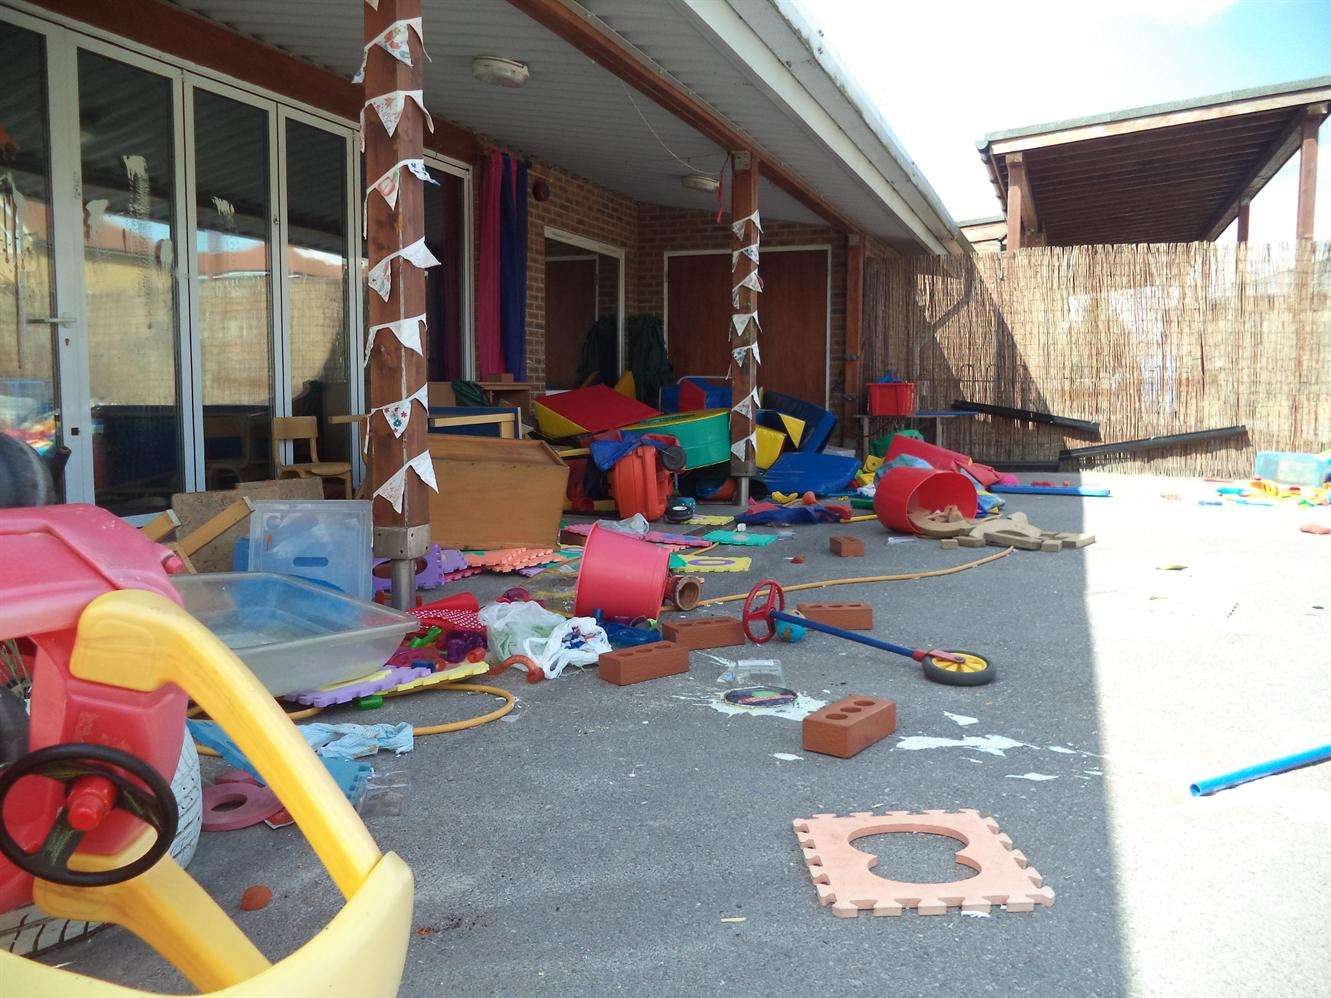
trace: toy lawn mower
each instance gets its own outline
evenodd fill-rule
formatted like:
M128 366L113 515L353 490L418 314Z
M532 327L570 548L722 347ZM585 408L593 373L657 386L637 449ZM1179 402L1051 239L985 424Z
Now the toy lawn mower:
M400 857L382 854L333 779L258 680L221 641L183 610L164 566L173 556L113 515L90 505L0 510L0 639L23 638L31 654L31 708L26 749L0 771L0 912L33 903L53 917L120 924L147 942L203 992L224 990L235 997L285 994L396 995L404 964L412 907L412 876ZM167 853L178 820L175 800L167 781L177 766L187 700L192 699L230 735L281 800L346 898L346 905L315 938L278 963L271 964L225 913ZM0 951L0 980L7 995L120 995L139 993Z
M748 638L758 644L767 643L776 634L776 626L783 623L825 633L920 662L926 678L938 683L955 686L976 686L988 684L996 678L996 669L986 658L970 651L932 649L928 651L906 647L818 622L785 611L785 594L778 582L768 579L757 583L746 597L742 617L743 630Z

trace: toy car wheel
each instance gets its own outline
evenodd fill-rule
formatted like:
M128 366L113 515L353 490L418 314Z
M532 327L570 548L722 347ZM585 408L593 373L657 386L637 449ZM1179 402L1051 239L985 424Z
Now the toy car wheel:
M948 650L948 653L960 657L962 662L954 662L935 658L931 655L925 655L921 661L925 677L931 681L946 685L957 686L977 686L989 684L996 678L996 667L987 659L973 652L958 650Z

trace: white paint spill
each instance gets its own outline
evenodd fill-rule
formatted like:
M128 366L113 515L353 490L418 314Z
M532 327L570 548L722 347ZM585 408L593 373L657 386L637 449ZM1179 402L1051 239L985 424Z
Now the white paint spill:
M967 726L978 723L977 718L964 715L954 714L950 712L944 711L944 715L960 726Z
M1060 746L1047 746L1048 750L1056 753L1065 754L1080 754L1075 750Z
M1024 774L1005 774L1006 778L1020 779L1035 782L1042 782L1057 779L1057 776L1033 772L1029 772Z
M772 754L773 758L783 761L803 761L803 757L798 755L778 752Z
M1086 769L1082 772L1089 775L1103 775L1102 771L1098 769Z
M991 914L987 911L983 912L977 911L967 911L963 910L961 913L963 916L975 918L990 918Z
M796 700L790 703L773 707L752 707L728 703L721 696L703 693L688 695L674 694L673 698L695 704L707 706L727 716L744 715L782 718L788 720L801 721L807 716L825 706L827 701L820 700L804 695L799 695Z
M1018 741L999 735L990 734L983 736L968 736L958 739L930 736L910 736L899 739L894 748L907 751L948 747L956 747L972 749L996 756L1004 756L1006 751L1018 747L1033 747Z

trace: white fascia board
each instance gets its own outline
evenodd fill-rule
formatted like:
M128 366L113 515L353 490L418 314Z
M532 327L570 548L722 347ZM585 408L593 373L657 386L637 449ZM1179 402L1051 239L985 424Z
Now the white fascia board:
M930 252L948 254L947 241L962 242L962 237L940 203L935 207L920 186L929 187L912 164L906 168L881 136L870 130L861 110L846 95L843 85L833 78L790 21L800 16L784 0L674 0L675 5L691 13L696 24L705 28L716 48L729 53L751 82L802 125L803 130L836 156L865 188L886 205ZM877 155L869 156L850 133L857 130L867 133L861 138ZM802 74L816 90L826 91L822 100L800 79Z

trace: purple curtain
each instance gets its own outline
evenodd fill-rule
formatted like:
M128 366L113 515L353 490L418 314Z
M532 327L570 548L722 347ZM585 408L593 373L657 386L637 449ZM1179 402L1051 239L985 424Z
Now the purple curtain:
M503 182L500 202L500 304L499 326L505 370L520 382L526 379L525 336L525 316L527 281L527 240L528 232L527 165L503 155Z

